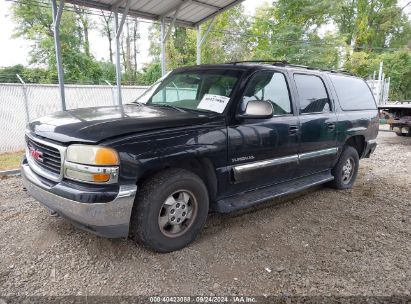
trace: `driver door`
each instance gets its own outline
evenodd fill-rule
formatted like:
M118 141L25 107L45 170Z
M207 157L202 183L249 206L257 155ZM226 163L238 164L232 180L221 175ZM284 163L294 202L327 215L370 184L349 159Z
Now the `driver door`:
M249 81L242 99L239 112L244 111L248 102L252 100L262 100L269 101L273 107L273 117L264 119L248 118L244 117L236 124L228 126L228 152L232 173L232 186L228 194L233 194L239 191L244 191L282 182L293 178L298 167L298 133L299 125L298 116L294 115L294 111L286 75L280 72L270 70L255 73Z

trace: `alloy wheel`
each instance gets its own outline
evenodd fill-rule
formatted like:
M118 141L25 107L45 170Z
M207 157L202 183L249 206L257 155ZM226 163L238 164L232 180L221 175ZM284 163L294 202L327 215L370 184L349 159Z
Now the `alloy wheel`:
M198 204L196 198L190 191L186 190L178 190L172 194L164 201L159 213L158 219L158 223L161 231L165 236L170 237L177 237L183 235L192 225L196 217Z

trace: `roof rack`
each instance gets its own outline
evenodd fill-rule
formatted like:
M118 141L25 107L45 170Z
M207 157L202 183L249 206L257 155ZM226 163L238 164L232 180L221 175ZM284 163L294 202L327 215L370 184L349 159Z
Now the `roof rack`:
M244 61L240 61L228 62L225 64L232 64L234 65L244 63L270 63L274 65L289 65L289 63L287 61L283 60L246 60Z
M225 64L232 64L234 65L244 63L254 63L271 64L277 66L286 66L299 68L311 70L326 71L324 72L339 73L346 74L351 76L355 76L355 75L345 70L326 69L322 68L305 66L305 65L292 64L288 62L285 60L247 60L243 61L228 62Z

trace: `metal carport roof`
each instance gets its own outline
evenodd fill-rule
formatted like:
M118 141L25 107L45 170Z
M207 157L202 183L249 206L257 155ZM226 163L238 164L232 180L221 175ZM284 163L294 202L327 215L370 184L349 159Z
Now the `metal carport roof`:
M114 23L116 51L116 72L117 100L118 104L122 104L121 87L120 35L127 16L132 16L152 20L157 20L161 22L161 62L162 74L164 75L166 71L165 46L165 42L173 26L176 25L187 27L193 27L197 29L197 64L201 64L201 47L212 26L212 22L217 15L245 0L60 0L58 5L57 0L52 0L53 18L52 28L54 33L54 38L56 53L56 58L58 73L62 110L66 110L64 88L64 77L61 58L61 49L59 35L59 28L61 17L65 3L69 3L91 8L114 12ZM200 25L210 19L212 20L203 35L201 34ZM119 21L119 14L123 15ZM167 23L169 24L168 29L165 28Z
M151 20L156 20L160 21L164 17L166 22L168 21L172 21L177 10L179 11L175 22L178 26L194 27L213 17L226 10L243 1L244 0L133 0L129 0L128 15ZM93 8L122 13L126 10L127 2L126 0L66 0L67 3L75 4L88 7Z

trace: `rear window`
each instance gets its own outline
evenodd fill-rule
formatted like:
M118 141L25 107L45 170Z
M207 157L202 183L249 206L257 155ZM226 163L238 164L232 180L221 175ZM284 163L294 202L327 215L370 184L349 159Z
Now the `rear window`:
M364 80L358 78L346 76L336 75L330 75L333 84L337 94L342 110L361 110L376 109L376 105L372 94L368 86Z
M313 75L299 74L295 74L294 77L298 92L300 100L300 112L304 114L313 113L325 113L331 111L331 106L326 89L322 80L320 77Z

